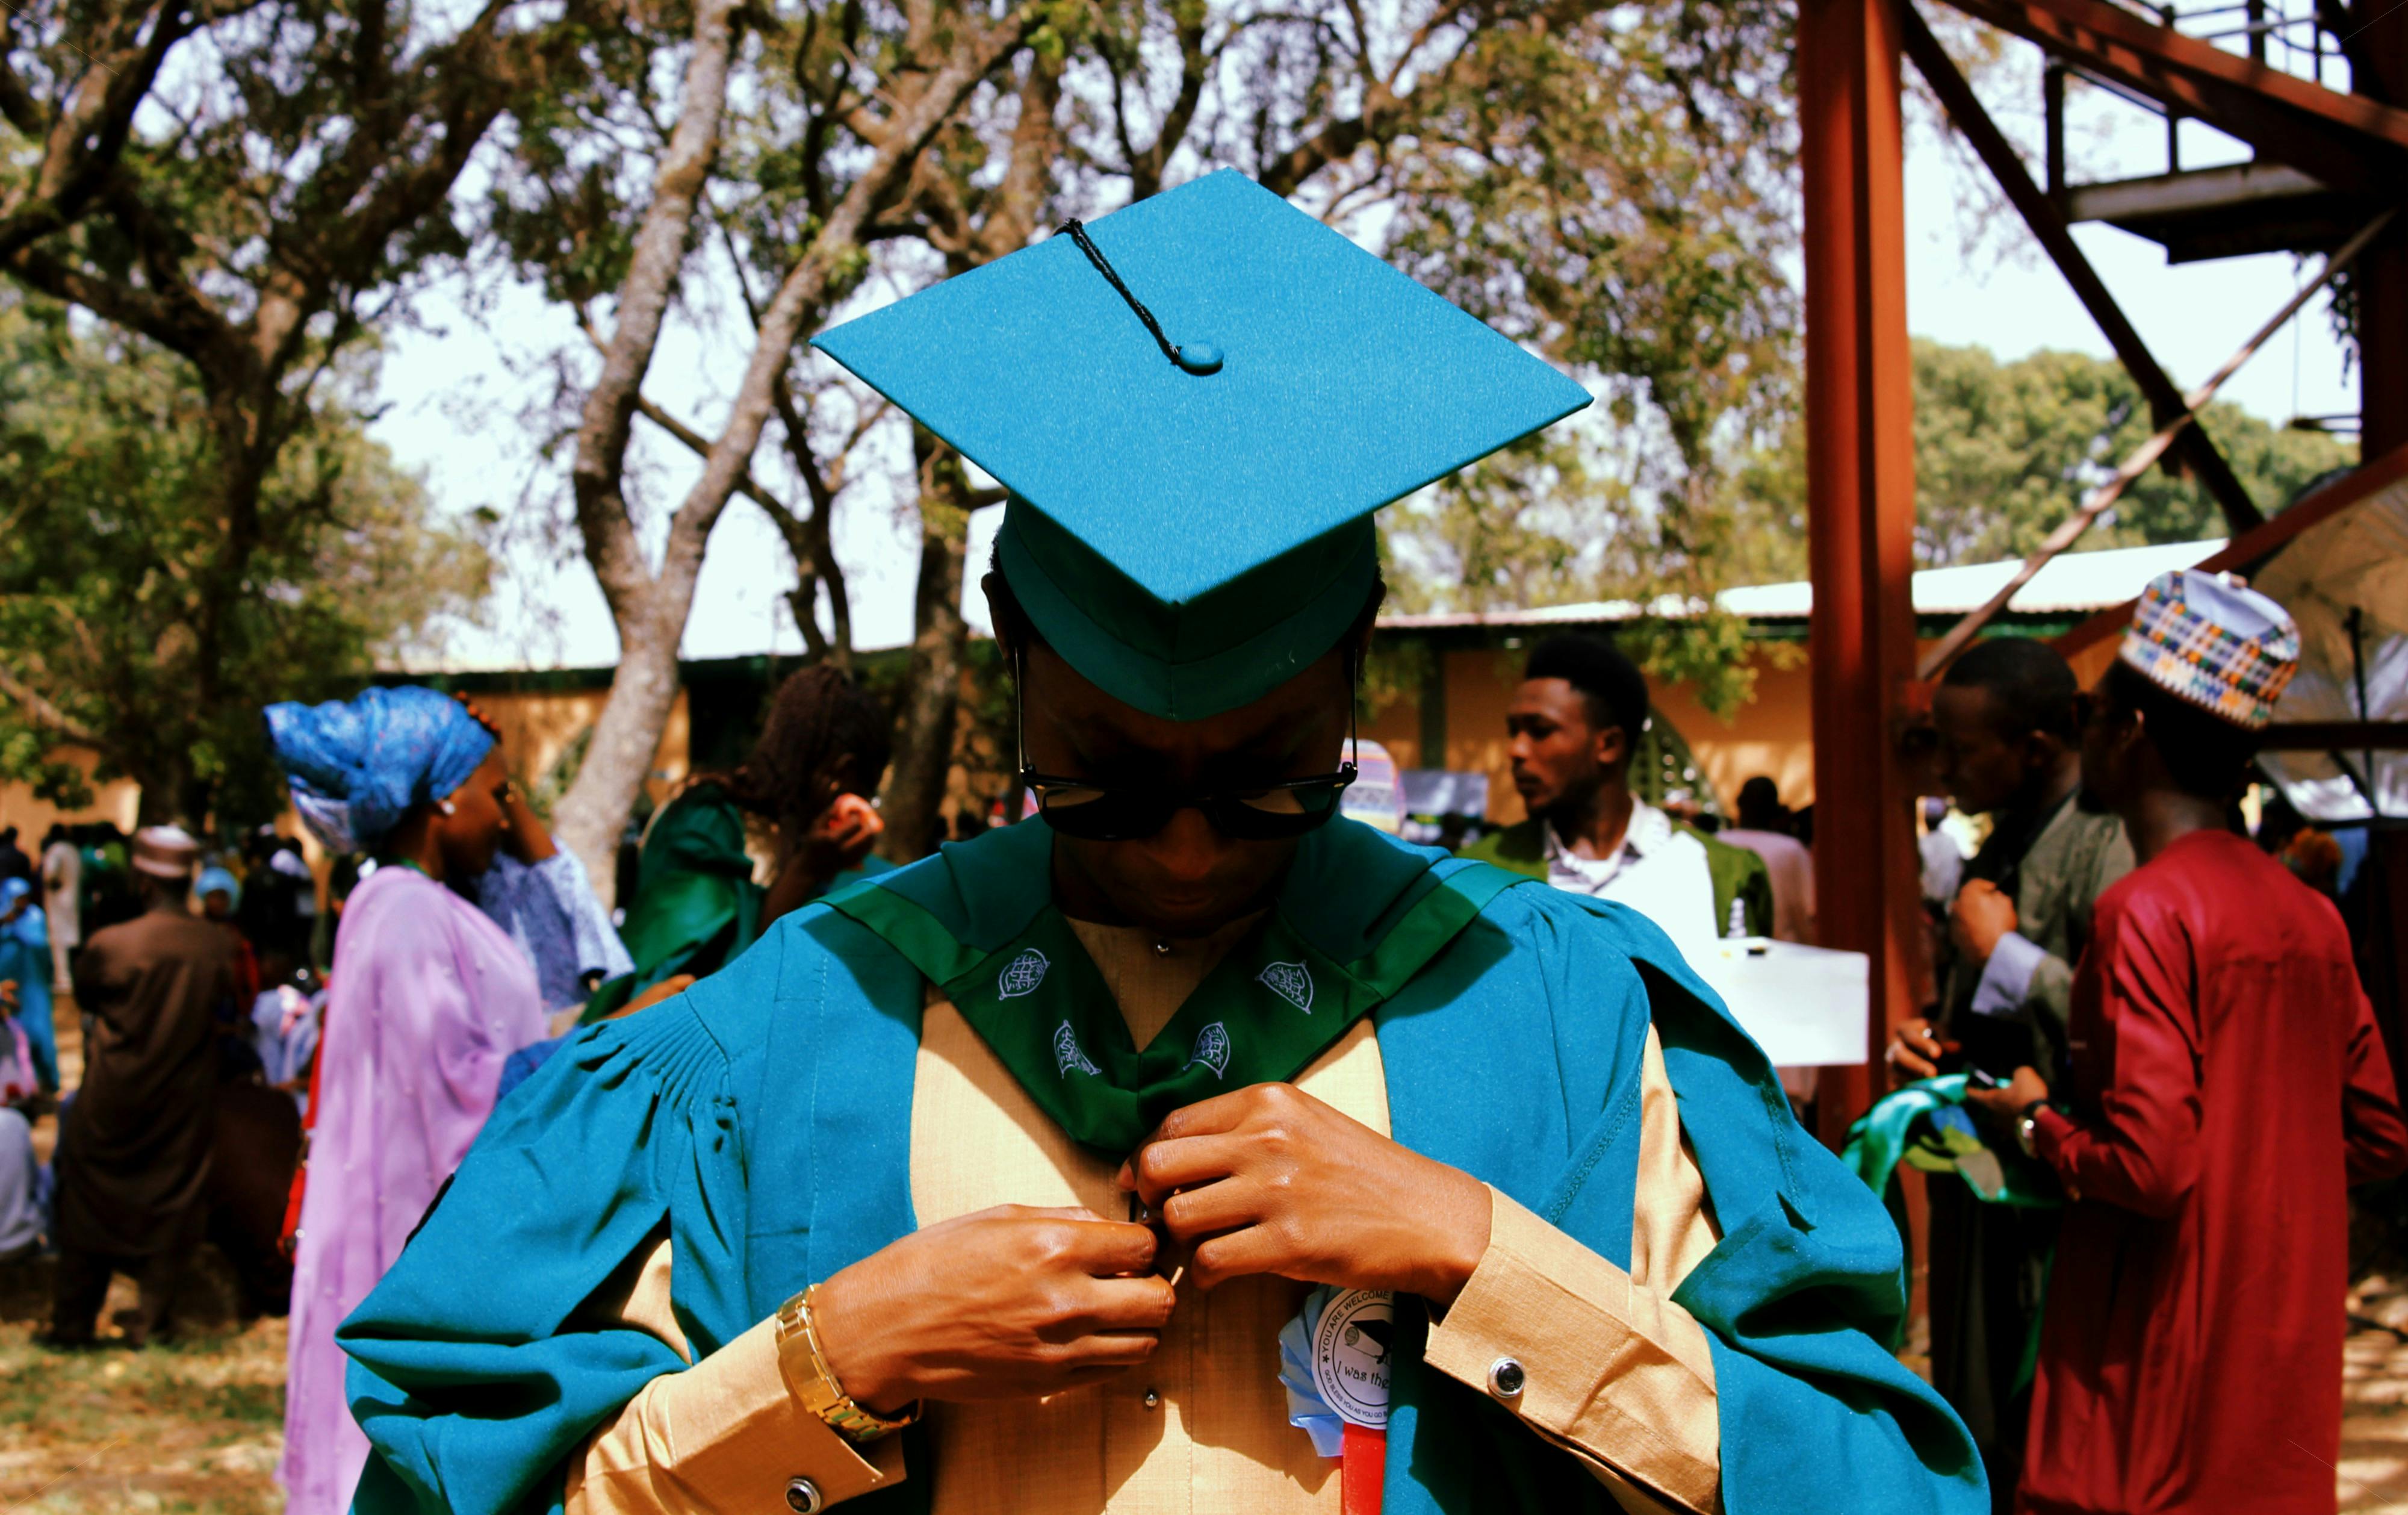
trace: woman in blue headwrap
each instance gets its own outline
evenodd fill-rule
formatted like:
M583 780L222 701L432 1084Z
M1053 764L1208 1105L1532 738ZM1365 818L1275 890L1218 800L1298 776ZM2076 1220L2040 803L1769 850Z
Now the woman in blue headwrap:
M52 1013L52 965L45 916L29 880L13 877L0 881L0 981L13 981L17 986L16 1019L25 1032L37 1083L44 1093L54 1092L59 1086Z
M533 965L506 931L461 893L490 869L509 828L509 784L492 730L463 704L432 689L372 687L351 701L270 706L266 721L299 813L332 850L372 852L380 865L351 893L336 939L336 966L319 1051L318 1093L293 1286L285 1451L280 1472L292 1515L331 1515L347 1508L368 1448L344 1406L344 1360L333 1331L381 1276L490 1113L503 1061L546 1033L545 1008Z

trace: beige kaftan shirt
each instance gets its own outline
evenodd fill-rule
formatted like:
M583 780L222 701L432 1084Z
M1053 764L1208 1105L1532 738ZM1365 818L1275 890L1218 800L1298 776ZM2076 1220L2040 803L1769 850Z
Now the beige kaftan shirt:
M1510 1355L1525 1366L1527 1386L1513 1407L1541 1436L1571 1449L1631 1511L1718 1509L1720 1431L1705 1333L1669 1295L1717 1238L1652 1028L1642 1067L1641 1155L1631 1269L1627 1273L1497 1192L1490 1248L1459 1298L1430 1333L1425 1361L1484 1393L1492 1364ZM1206 1293L1180 1280L1177 1305L1153 1361L1128 1374L1044 1400L928 1407L927 1423L931 1515L1301 1515L1340 1508L1337 1462L1315 1457L1305 1433L1290 1425L1277 1378L1277 1332L1296 1312L1307 1285L1250 1277ZM690 1369L658 1378L592 1438L569 1472L566 1515L633 1515L703 1509L780 1515L790 1479L809 1478L832 1505L906 1477L898 1439L854 1448L797 1405L781 1377L772 1321L764 1321ZM910 1179L916 1219L924 1226L1001 1204L1085 1206L1108 1217L1126 1213L1113 1162L1082 1149L1058 1130L950 1003L933 998L925 1010L912 1099ZM1165 944L1137 930L1072 922L1142 1048L1250 923L1241 921L1208 939ZM1383 1063L1369 1018L1357 1023L1295 1081L1298 1088L1384 1135L1390 1130ZM691 1356L668 1306L672 1247L664 1235L638 1252L588 1306L587 1317L635 1323Z

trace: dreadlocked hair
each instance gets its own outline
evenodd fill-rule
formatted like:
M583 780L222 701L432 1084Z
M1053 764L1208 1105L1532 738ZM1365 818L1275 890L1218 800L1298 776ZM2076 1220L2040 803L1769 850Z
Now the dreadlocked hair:
M844 791L874 792L891 754L891 716L883 702L839 670L822 664L800 670L784 680L774 694L761 732L745 762L722 781L731 797L745 810L782 825L807 824Z

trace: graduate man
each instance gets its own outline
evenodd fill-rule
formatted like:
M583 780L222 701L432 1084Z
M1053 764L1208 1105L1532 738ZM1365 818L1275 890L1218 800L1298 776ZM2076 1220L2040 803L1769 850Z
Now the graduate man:
M2028 1065L2004 1088L1968 1098L2061 1177L2069 1201L2050 1278L2018 1510L2033 1514L2303 1515L2332 1510L2340 1445L2349 1187L2408 1168L2408 1147L2387 1058L2336 909L2225 823L2262 729L2297 664L2299 633L2275 601L2214 575L2185 570L2153 581L2083 723L2083 801L2123 817L2141 864L2099 899L2094 931L2071 985L2071 1077L2057 1086Z
M1381 594L1372 510L1587 402L1577 385L1239 174L1216 173L822 335L819 346L1005 483L1011 494L986 588L1019 690L1024 771L1044 819L999 830L792 914L718 975L636 1016L588 1029L503 1106L384 1283L344 1327L353 1408L377 1450L357 1498L362 1511L1977 1511L1985 1485L1962 1424L1878 1344L1905 1304L1897 1233L1873 1197L1795 1125L1762 1055L1643 918L1339 820L1358 669Z

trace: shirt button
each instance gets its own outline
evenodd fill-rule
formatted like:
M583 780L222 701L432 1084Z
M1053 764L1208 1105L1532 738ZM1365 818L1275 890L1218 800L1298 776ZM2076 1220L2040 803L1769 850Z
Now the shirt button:
M789 1480L785 1493L786 1504L800 1515L815 1515L824 1508L824 1501L821 1492L814 1481L807 1478L796 1477Z
M1143 1393L1142 1400L1144 1408L1150 1411L1159 1408L1160 1401L1160 1396L1157 1390L1149 1387Z
M1495 1396L1508 1400L1517 1398L1523 1392L1526 1381L1526 1373L1521 1364L1512 1357L1500 1357L1491 1365L1488 1375L1488 1388Z

